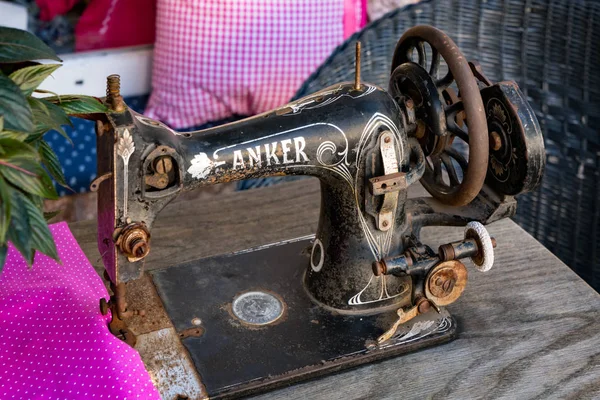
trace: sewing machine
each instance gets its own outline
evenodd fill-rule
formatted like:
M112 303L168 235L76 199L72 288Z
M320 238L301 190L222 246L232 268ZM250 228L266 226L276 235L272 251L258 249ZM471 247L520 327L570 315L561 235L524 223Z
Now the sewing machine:
M407 31L398 42L393 58L388 90L360 81L360 45L357 49L356 81L337 84L274 110L247 119L198 132L181 133L128 109L119 93L119 77L110 75L105 103L112 110L97 123L98 177L91 185L98 194L98 245L113 293L110 301L101 300L102 313L112 312L111 332L135 347L135 335L127 326L128 317L144 312L127 308L126 285L144 275L144 260L151 252L153 223L162 209L181 193L204 186L265 176L298 175L318 177L322 186L320 218L315 236L286 240L258 248L195 261L152 272L150 276L184 347L189 353L210 397L223 398L255 393L308 378L449 341L456 334L457 322L444 308L460 297L467 284L466 258L483 273L493 267L495 242L483 225L516 213L516 195L535 189L543 174L545 155L541 131L532 109L514 82L490 83L476 63L468 62L451 39L435 28L420 25ZM435 249L420 241L421 227L446 225L465 226L464 240L449 242ZM433 197L407 198L408 188L420 182Z

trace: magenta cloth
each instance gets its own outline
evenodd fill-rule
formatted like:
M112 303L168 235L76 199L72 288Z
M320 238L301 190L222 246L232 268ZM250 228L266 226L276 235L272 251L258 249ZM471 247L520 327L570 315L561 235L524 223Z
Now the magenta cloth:
M62 264L56 262L43 254L37 253L32 268L28 268L22 256L10 244L5 265L0 280L0 399L160 399L137 352L111 334L107 326L110 317L101 315L99 308L99 298L108 297L106 288L72 235L66 223L58 223L50 226Z
M73 6L80 0L36 0L36 3L39 9L39 16L40 20L45 21L50 21L58 15L62 15L66 13L73 8Z
M75 45L76 51L84 51L150 44L154 42L155 34L156 0L90 0L78 21L75 30Z
M186 128L236 115L252 115L269 110L287 103L301 85L346 37L360 29L366 18L364 0L210 0L200 1L158 0L152 84L153 90L145 114L152 118L160 119L175 128Z

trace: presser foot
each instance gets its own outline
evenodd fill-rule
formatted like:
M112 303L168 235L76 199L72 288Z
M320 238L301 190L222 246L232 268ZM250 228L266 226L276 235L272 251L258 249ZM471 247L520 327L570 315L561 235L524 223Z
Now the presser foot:
M433 303L427 299L421 297L416 301L414 306L411 307L406 311L401 308L397 310L398 318L388 330L378 337L377 342L379 344L385 343L395 335L401 325L410 321L420 314L428 312L433 308L439 313L442 311Z
M395 309L371 315L343 315L319 305L311 300L303 284L303 276L309 263L311 239L302 239L233 254L198 260L149 273L161 300L182 344L188 352L200 379L211 399L233 398L255 394L294 383L450 341L455 336L456 322L445 309L426 311L423 302L414 303L422 310L413 318L397 326L386 340L378 343L377 339L399 319ZM190 331L201 333L189 336Z
M102 315L107 315L110 309L111 315L111 320L108 325L109 330L112 334L132 347L135 347L137 341L136 337L133 333L128 327L125 321L119 317L114 301L111 298L111 301L107 301L103 297L100 300L100 309Z
M125 320L125 319L134 315L144 316L146 311L140 310L135 310L133 311L127 310L127 304L125 300L126 285L123 283L116 285L110 280L107 273L105 271L104 278L110 282L110 287L113 294L108 302L105 298L101 298L99 303L101 315L107 315L110 310L111 314L111 320L108 325L109 330L112 334L132 347L135 347L137 340L135 334L129 328Z

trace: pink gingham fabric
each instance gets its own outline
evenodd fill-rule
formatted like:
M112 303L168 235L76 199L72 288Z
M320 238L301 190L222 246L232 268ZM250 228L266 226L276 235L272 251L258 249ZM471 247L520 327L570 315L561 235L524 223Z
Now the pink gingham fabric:
M37 252L32 268L28 268L25 259L10 245L6 261L0 280L0 399L160 399L137 352L111 334L107 326L110 316L102 316L99 310L99 299L108 296L106 288L73 237L66 223L60 223L49 226L55 240L62 265Z
M286 103L304 81L344 39L364 25L366 18L366 0L206 0L202 1L158 0L153 75L153 90L146 113L150 117L159 119L176 128L184 128L222 119L234 115L251 115L266 111Z

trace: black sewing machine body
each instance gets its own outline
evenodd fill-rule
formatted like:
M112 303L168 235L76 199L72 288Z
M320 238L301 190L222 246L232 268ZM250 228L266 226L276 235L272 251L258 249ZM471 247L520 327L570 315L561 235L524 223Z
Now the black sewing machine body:
M113 313L112 331L133 345L136 339L125 323L133 311L126 308L125 284L143 276L143 261L150 251L152 226L159 212L180 193L203 186L265 176L298 175L317 177L321 183L320 221L314 238L301 238L235 254L197 261L152 273L155 286L211 397L243 395L448 340L455 334L456 322L442 307L458 299L468 279L461 258L471 258L483 271L492 266L494 241L480 225L513 215L516 210L515 194L534 189L541 179L544 162L543 143L535 115L514 83L491 84L474 64L457 64L438 43L441 32L424 27L403 36L396 51L389 91L364 82L341 83L274 110L251 118L199 132L180 133L127 109L110 84L106 102L114 111L97 123L99 177L91 187L98 192L98 244L114 293L109 305ZM437 252L419 241L421 227L439 225L467 225L464 241L445 244ZM462 97L451 95L447 75L436 81L435 56L429 71L425 70L418 40L425 41L445 58ZM420 180L435 197L407 199L408 187ZM469 144L469 160L451 148L454 135ZM190 335L195 320L203 322L202 335ZM416 47L419 63L402 58ZM244 342L244 356L230 354Z
M393 138L392 152L396 168L407 172L410 152L400 108L386 92L372 85L363 85L362 90L354 90L352 84L340 84L277 110L234 123L195 133L180 134L130 111L110 116L122 141L127 130L135 150L131 155L126 168L117 143L113 157L116 162L117 186L115 226L127 226L127 219L143 222L149 228L160 210L180 192L202 186L257 177L280 175L306 175L318 177L322 183L323 196L319 229L317 234L326 264L322 274L307 277L307 282L317 288L336 275L355 282L346 284L347 288L325 293L327 304L337 309L349 309L348 299L360 291L359 286L372 275L371 269L357 267L371 264L375 253L378 260L384 256L399 254L403 248L401 232L407 229L404 208L406 190L399 192L398 205L387 231L378 231L374 220L364 211L365 196L375 197L365 191L365 176L378 176L382 167L373 161L378 157L380 134L388 130ZM159 190L147 186L139 171L151 170L150 165L165 154L173 160L172 179L167 187ZM123 282L141 277L143 261L129 262L126 255L117 254L116 275ZM114 227L107 224L107 230L102 240L113 237ZM100 199L112 199L100 187ZM322 296L318 288L313 294L318 298ZM382 240L388 240L383 248L379 248ZM113 248L112 241L105 249ZM340 248L348 249L341 254Z

